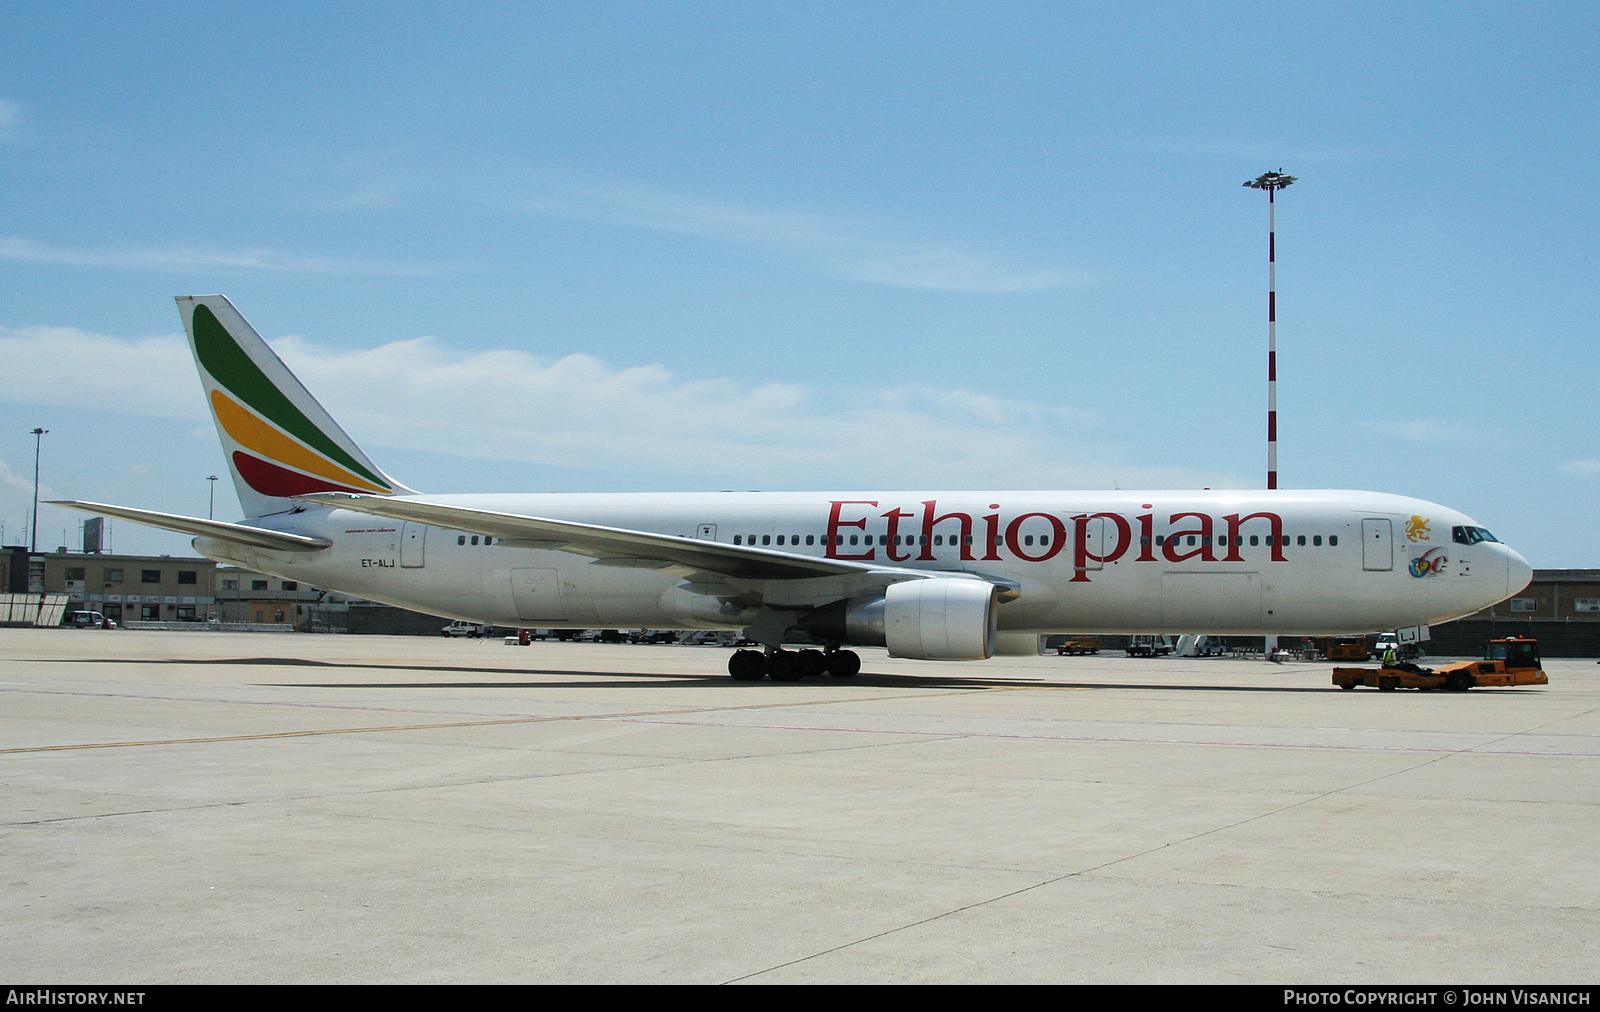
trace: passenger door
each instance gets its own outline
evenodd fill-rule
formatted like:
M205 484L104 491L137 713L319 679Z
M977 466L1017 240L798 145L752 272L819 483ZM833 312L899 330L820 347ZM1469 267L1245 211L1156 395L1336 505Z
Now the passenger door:
M1363 544L1363 569L1369 571L1389 571L1393 569L1393 543L1392 520L1385 518L1369 518L1362 521Z
M400 563L403 568L422 568L425 563L425 541L427 525L413 522L404 522L401 533Z

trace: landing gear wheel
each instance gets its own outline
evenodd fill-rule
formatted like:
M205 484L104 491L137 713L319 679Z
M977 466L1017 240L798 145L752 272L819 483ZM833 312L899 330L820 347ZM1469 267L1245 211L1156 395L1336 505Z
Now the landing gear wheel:
M825 659L827 670L832 677L843 678L853 677L859 673L861 666L861 660L855 652L848 650L839 650L828 654Z
M798 670L803 678L820 677L827 669L827 661L821 651L813 649L799 651L797 655Z
M1393 676L1381 676L1378 680L1378 688L1382 691L1394 691L1398 686L1398 679Z
M779 650L772 653L766 658L768 675L773 681L788 682L799 681L802 676L799 658L795 653Z
M751 650L738 650L730 656L728 663L729 674L736 680L745 681L754 681L762 679L766 673L766 659L760 652Z

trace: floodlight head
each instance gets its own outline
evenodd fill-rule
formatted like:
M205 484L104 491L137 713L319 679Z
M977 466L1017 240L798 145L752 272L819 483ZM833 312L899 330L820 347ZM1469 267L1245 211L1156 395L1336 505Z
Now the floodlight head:
M1266 173L1253 180L1246 181L1243 185L1247 187L1267 190L1271 191L1284 188L1296 181L1296 177L1285 175L1281 170Z

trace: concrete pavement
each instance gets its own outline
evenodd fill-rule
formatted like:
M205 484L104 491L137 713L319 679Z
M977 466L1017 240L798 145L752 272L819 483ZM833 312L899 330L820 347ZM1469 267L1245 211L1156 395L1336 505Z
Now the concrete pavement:
M865 650L863 676L788 684L732 682L721 649L367 637L0 629L0 973L29 982L1105 982L1594 982L1600 968L1600 665L1551 660L1549 687L1445 693L1337 691L1328 665L1209 660L1038 657L962 665L899 661Z

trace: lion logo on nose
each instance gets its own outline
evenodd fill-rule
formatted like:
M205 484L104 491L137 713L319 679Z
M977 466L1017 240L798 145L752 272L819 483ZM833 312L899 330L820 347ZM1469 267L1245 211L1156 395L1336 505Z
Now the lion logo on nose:
M1430 521L1414 514L1406 524L1405 533L1409 541L1414 542L1425 540L1431 540L1429 525Z

